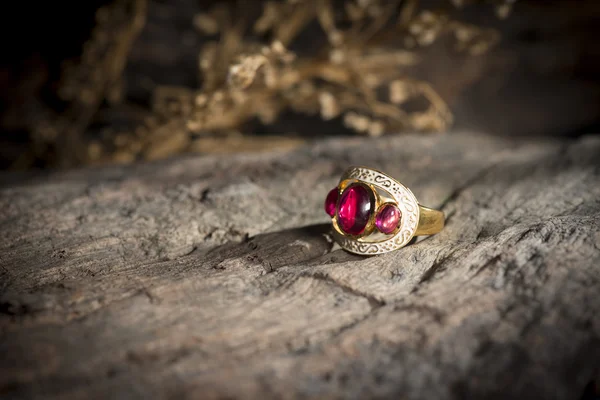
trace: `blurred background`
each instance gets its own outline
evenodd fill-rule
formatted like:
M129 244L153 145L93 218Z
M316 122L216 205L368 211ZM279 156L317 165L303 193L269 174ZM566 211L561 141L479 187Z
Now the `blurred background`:
M69 4L17 2L4 5L1 14L4 43L0 64L0 168L12 170L73 167L157 159L188 153L221 153L291 148L316 138L337 135L362 136L401 135L410 131L425 134L448 134L460 130L498 135L541 136L573 136L600 131L600 23L600 2L593 0L523 0L479 1L457 0L307 0L267 1L135 0L89 1Z

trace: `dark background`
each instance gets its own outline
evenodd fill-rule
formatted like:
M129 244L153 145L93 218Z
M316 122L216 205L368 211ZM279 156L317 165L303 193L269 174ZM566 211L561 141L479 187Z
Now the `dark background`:
M482 5L454 11L460 18L478 25L497 28L503 35L500 44L484 57L458 59L444 43L424 50L425 62L413 71L415 76L429 81L449 104L455 115L453 130L471 130L503 135L576 135L599 132L600 100L600 34L600 2L592 0L523 0L518 2L507 20L495 18L492 8ZM56 94L64 61L78 60L95 24L94 15L97 8L110 2L95 0L74 3L39 2L3 3L1 15L2 36L4 42L0 65L0 167L5 168L44 168L60 166L55 155L65 144L59 140L30 156L30 148L36 144L31 132L43 115L60 115L69 105ZM215 3L194 0L152 1L148 3L146 24L131 51L124 74L124 87L121 101L111 103L104 101L84 130L86 135L93 135L108 126L123 130L134 129L148 115L153 91L157 86L166 84L197 88L201 85L197 65L203 37L194 30L191 16ZM253 125L245 129L246 134L280 134L293 130L297 135L314 137L335 134L353 134L338 124L291 114L285 114L272 126ZM311 52L311 43L322 34L316 29L304 37L304 51ZM423 6L437 7L442 2L426 1Z

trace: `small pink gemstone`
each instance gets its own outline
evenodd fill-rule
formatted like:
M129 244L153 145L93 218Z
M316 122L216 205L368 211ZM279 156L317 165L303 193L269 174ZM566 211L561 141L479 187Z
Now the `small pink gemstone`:
M401 212L395 205L391 204L387 204L381 208L376 216L376 226L380 232L386 234L390 234L394 232L398 226L401 218Z
M361 185L354 184L346 188L342 194L337 211L337 219L338 225L343 232L352 235L359 235L363 233L371 216L373 205L372 197L368 189Z
M339 192L337 187L336 187L329 192L326 198L324 207L327 214L332 217L335 215L336 207L339 195Z

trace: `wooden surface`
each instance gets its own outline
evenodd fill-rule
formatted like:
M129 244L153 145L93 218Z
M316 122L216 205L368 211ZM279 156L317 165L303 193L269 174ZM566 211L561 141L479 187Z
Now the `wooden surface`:
M144 165L58 172L47 175L2 175L0 199L0 397L52 399L231 398L275 398L506 399L511 398L578 399L587 383L599 373L600 355L600 136L590 136L571 141L499 139L467 134L322 141L293 151L218 157L188 157ZM357 257L331 246L322 200L346 167L357 163L384 170L411 188L422 204L442 208L449 217L445 231L401 250L372 258Z

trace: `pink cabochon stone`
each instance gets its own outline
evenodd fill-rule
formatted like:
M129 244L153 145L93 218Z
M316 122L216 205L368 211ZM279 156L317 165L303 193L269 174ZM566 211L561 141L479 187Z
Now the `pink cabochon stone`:
M390 234L394 232L398 226L401 218L401 212L395 205L391 204L387 204L382 207L377 214L375 223L378 230L385 234Z
M339 192L337 187L336 187L329 192L326 198L324 206L326 213L332 218L335 214L337 203L339 196Z
M352 235L361 235L368 223L373 208L372 199L368 189L361 185L354 184L347 187L342 193L337 212L337 219L338 225L343 232Z

